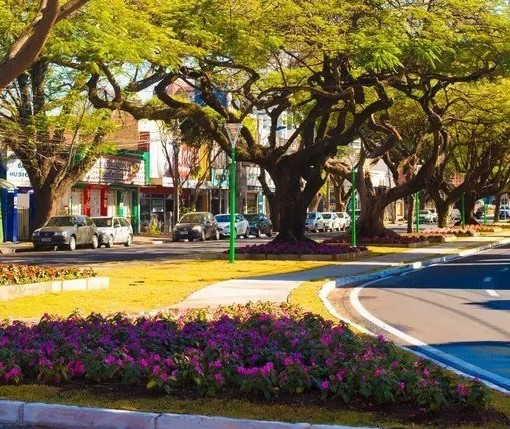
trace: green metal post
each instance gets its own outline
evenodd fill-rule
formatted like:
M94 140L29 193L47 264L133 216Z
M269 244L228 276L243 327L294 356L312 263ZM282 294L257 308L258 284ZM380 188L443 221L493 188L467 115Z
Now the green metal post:
M236 238L235 225L236 203L236 156L235 147L233 146L231 150L231 159L230 178L229 182L230 192L230 226L229 259L230 264L235 262L235 242Z
M487 207L486 200L484 197L483 202L483 225L486 226L487 224Z
M351 176L352 191L351 194L351 231L352 245L353 247L357 246L357 239L356 216L356 174L354 166L352 169Z
M466 223L465 214L465 202L464 193L461 198L461 222L462 228L465 228Z
M420 232L420 221L419 217L420 207L420 196L418 191L416 194L415 192L415 216L416 232Z

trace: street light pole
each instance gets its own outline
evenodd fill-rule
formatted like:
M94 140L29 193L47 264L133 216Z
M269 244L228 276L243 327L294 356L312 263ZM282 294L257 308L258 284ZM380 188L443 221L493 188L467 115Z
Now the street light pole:
M242 128L242 124L238 123L226 123L225 126L226 130L231 146L231 162L229 184L230 195L229 196L230 204L229 202L230 225L229 248L229 263L235 263L235 242L236 238L235 225L236 203L236 144L239 137L239 134Z
M419 217L420 205L420 197L419 192L416 192L415 195L415 216L416 232L420 232L420 221Z
M483 225L486 226L487 224L487 208L486 197L484 197L483 200Z
M465 198L464 193L461 198L461 222L462 228L465 228L466 223L465 214Z
M362 144L361 139L357 139L348 144L348 156L351 166L351 233L351 243L353 247L357 246L356 203L356 171L355 167L358 160L361 149Z

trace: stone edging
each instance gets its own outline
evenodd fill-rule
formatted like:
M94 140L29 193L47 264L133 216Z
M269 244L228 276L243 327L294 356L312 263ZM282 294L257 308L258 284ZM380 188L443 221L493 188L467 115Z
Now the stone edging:
M368 251L360 251L358 252L353 252L337 254L303 254L299 255L293 254L236 254L236 260L276 260L321 261L335 261L352 260L367 257L369 253ZM219 253L217 258L224 260L228 260L229 254Z
M202 429L338 429L355 429L346 426L330 425L319 425L304 423L290 423L202 416L195 415L140 412L71 406L40 403L27 403L15 401L0 401L0 423L19 426L42 426L57 429Z
M73 291L90 291L109 288L109 277L89 277L89 278L66 280L57 280L44 282L24 284L4 285L0 286L0 301L6 301L17 298L39 295L47 293L59 293Z

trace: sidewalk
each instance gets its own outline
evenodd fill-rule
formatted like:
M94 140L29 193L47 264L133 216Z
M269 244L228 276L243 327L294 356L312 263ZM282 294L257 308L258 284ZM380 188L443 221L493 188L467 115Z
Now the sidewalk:
M169 308L175 311L181 311L192 308L213 307L222 305L243 304L252 301L286 302L289 294L303 282L324 278L332 278L347 277L365 274L395 266L448 254L453 254L466 249L500 241L510 237L510 231L502 231L497 236L485 237L471 237L456 241L422 248L410 249L400 253L362 259L350 262L332 264L321 268L293 273L254 277L219 282L194 293L180 303Z

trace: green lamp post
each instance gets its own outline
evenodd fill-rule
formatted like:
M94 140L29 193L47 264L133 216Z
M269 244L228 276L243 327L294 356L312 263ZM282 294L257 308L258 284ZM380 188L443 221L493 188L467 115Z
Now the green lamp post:
M235 232L236 198L236 144L241 130L243 126L241 123L226 123L225 127L231 146L231 161L229 185L229 210L230 218L229 263L235 263L235 244L236 236Z
M419 216L420 208L420 196L419 192L416 192L414 197L415 199L415 218L416 232L420 232L420 220Z
M357 246L356 205L356 171L355 167L359 159L359 155L361 151L362 144L361 139L357 139L348 144L348 158L350 162L351 168L351 184L352 188L351 197L351 243L353 247Z

